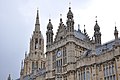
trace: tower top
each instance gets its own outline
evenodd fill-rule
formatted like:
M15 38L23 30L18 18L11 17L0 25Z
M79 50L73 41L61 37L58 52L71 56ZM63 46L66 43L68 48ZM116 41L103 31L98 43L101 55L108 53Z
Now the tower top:
M95 32L96 31L99 31L100 29L100 28L97 22L99 22L97 20L97 16L95 17L96 19L95 23L96 21L96 23L94 27Z
M73 14L71 10L71 7L69 5L69 10L67 14L67 18L70 19L72 19L73 18Z
M51 19L49 19L49 24L48 22L47 29L49 30L53 29L53 26L51 22Z

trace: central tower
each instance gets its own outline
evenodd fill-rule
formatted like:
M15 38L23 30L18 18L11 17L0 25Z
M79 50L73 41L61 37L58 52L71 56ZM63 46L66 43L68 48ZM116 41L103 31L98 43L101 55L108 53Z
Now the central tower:
M21 70L21 74L20 72L21 78L20 76L21 79L19 80L25 80L23 79L25 76L29 76L27 77L31 78L33 77L28 75L34 74L35 75L36 74L37 76L38 71L39 71L45 68L45 62L44 47L44 39L40 30L39 15L39 11L37 10L36 22L35 23L35 28L33 32L32 38L30 40L30 47L28 55L26 52L25 54L25 58L23 62L22 61Z

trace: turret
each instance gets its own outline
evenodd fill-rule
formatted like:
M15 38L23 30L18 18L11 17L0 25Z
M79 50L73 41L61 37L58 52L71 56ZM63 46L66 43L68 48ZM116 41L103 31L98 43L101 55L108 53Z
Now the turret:
M78 31L81 32L80 28L80 24L78 24Z
M94 27L94 34L95 42L96 46L100 46L101 44L101 35L100 28L97 22L97 21L96 19L96 23Z
M67 27L67 35L73 35L74 33L74 23L73 14L71 10L71 7L69 7L69 10L67 14L67 23L66 21Z
M46 47L50 46L53 42L53 34L54 36L53 31L53 26L51 22L51 19L49 19L49 24L48 22L46 34L47 37L46 40L47 38L46 42L47 46Z

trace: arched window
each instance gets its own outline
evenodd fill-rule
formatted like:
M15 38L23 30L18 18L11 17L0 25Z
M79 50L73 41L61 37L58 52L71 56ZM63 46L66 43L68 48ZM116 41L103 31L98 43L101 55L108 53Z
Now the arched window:
M38 70L38 61L36 61L36 67Z

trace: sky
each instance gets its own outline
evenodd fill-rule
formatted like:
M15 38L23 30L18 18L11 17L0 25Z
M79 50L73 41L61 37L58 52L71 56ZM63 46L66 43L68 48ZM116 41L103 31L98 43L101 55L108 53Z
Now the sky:
M61 18L62 17L64 24L66 24L68 8L71 6L71 9L74 15L75 27L76 31L78 28L78 24L80 24L80 28L82 32L84 28L83 26L85 25L86 30L89 36L92 37L94 32L94 27L96 19L95 16L97 16L97 20L100 27L100 30L102 34L102 43L105 43L109 41L114 39L114 26L115 28L115 25L120 33L120 10L119 12L120 4L119 6L120 0L0 0L0 80L6 80L9 74L11 74L12 79L16 79L19 78L21 62L24 58L24 56L25 52L29 53L29 41L31 37L35 26L35 22L37 10L37 8L39 9L40 23L40 28L42 33L44 37L45 43L46 41L46 29L49 19L50 18L53 25L54 35L55 36L58 28L60 16L60 14L62 14ZM70 5L68 4L71 3Z

